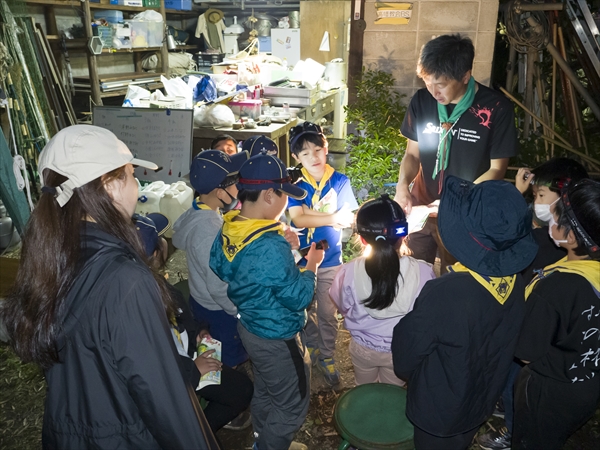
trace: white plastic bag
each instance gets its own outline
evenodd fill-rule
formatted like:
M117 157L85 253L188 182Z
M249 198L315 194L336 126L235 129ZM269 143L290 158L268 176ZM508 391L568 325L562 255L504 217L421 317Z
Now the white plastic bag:
M168 79L161 74L161 82L162 82L168 97L185 97L185 102L186 108L191 109L193 106L193 89L186 84L180 77Z
M216 104L214 105L204 105L194 108L194 126L197 127L205 126L220 127L231 127L235 121L235 117L231 109L225 105Z
M141 87L136 85L130 84L122 106L125 107L141 107L145 106L141 104L141 99L150 99L151 95L151 92Z
M132 20L150 21L155 22L160 22L164 21L162 16L158 11L154 10L147 10L135 15Z

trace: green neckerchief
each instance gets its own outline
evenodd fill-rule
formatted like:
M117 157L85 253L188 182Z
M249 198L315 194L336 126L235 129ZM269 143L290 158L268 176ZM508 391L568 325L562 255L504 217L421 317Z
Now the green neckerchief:
M440 172L442 172L442 177L439 182L443 184L443 171L447 169L452 139L452 132L453 125L457 122L464 112L470 108L473 102L475 95L475 81L472 75L467 85L467 89L464 95L454 109L451 115L448 117L447 105L437 104L440 123L442 129L439 140L436 163L431 179L435 179Z
M596 294L600 296L600 262L593 260L568 260L566 256L564 258L555 263L548 266L539 271L526 288L525 295L526 300L530 295L538 282L552 273L556 271L567 273L571 273L579 275L585 278L590 284Z
M455 263L455 264L447 267L449 272L456 272L454 273L464 272L468 273L482 286L494 297L496 301L503 305L510 295L514 287L516 279L516 275L513 275L501 277L494 277L483 275L469 269L460 263Z

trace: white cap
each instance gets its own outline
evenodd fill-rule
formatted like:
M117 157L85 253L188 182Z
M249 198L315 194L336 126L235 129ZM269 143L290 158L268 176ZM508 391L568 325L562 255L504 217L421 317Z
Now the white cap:
M43 173L45 169L50 169L69 179L57 188L57 201L61 207L67 203L73 194L73 189L80 187L111 171L129 163L152 170L158 169L157 165L151 162L134 158L128 147L109 130L91 125L73 125L59 131L46 145L39 156L38 169L42 186L44 186Z

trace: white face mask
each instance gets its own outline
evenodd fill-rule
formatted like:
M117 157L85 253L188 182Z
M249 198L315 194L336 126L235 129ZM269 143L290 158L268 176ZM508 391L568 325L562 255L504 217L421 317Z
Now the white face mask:
M558 197L555 201L550 204L534 204L534 209L536 217L542 221L549 222L552 217L551 206L555 204L559 199Z
M550 237L556 246L559 247L561 243L565 243L569 242L566 239L560 240L554 238L552 234L552 231L553 227L557 226L557 224L555 220L553 215L551 213L549 221L549 229L548 233ZM559 232L561 231L557 229L558 233Z

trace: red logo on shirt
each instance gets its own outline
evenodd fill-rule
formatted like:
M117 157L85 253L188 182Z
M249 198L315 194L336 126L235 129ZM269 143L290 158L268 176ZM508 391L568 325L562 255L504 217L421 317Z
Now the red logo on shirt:
M478 104L477 107L472 107L468 110L482 121L478 124L485 126L489 129L491 122L491 118L493 110L486 107L480 108Z

